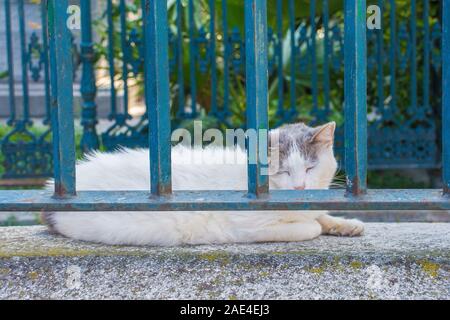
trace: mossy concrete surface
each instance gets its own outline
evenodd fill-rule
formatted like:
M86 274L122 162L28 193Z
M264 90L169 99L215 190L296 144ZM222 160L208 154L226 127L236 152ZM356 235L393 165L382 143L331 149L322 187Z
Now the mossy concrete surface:
M338 299L450 299L450 224L431 224L411 223L407 224L368 224L366 234L359 238L322 237L313 241L298 243L287 243L182 247L164 248L107 246L78 242L49 234L44 227L28 227L0 228L0 299Z

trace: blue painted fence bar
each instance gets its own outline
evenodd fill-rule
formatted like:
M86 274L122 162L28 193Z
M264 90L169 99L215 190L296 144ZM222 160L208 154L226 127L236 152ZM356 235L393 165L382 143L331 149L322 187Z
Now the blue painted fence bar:
M107 7L106 12L108 27L108 54L109 76L111 84L110 88L111 104L111 112L108 119L113 120L117 115L117 101L116 97L117 97L115 85L115 75L114 52L114 32L113 11L112 13L113 7L112 0L107 0Z
M74 195L76 194L75 173L75 141L74 124L73 101L73 72L71 35L67 27L67 22L68 16L67 12L68 4L68 0L48 0L48 29L50 40L51 82L52 93L51 100L54 153L55 185L55 195L60 197Z
M196 71L196 60L197 49L196 42L197 36L196 36L194 15L195 7L194 0L189 0L188 4L189 8L189 39L190 37L189 46L189 51L190 77L191 108L192 116L195 117L197 110L197 79L195 75Z
M11 17L10 0L4 0L6 31L6 35L7 41L6 46L8 69L8 75L14 75L13 51L11 25ZM16 111L15 94L15 90L14 77L8 76L9 84L9 99L10 111L9 124L13 125L16 119Z
M170 111L169 72L169 64L167 6L167 0L143 0L142 5L143 13L144 35L145 91L145 100L147 105L149 121L150 157L151 187L151 191L153 195L163 195L172 193L171 174L171 134Z
M50 68L48 51L49 49L49 43L48 31L46 27L48 24L48 18L47 1L41 1L41 5L40 7L42 18L41 16L42 30L42 45L40 54L42 63L44 70L44 75L45 97L45 108L46 110L44 119L42 124L49 126L51 123L51 116L50 93ZM50 127L47 132L40 138L45 141L45 137L52 131Z
M256 131L255 136L250 135L247 141L248 149L248 191L250 195L260 196L266 194L269 190L269 182L267 169L268 135L268 60L267 33L267 4L266 0L245 0L245 24L246 68L247 121L247 129Z
M92 31L92 25L91 0L80 0L81 18L81 41L80 45L81 51L82 67L81 92L83 99L81 124L83 127L83 138L82 136L81 146L84 152L87 152L99 149L100 145L96 130L97 120L97 108L95 100L97 88L96 86L95 65L94 66L95 58L94 45Z
M18 0L18 9L20 32L20 41L22 50L21 51L21 59L22 81L23 108L23 118L25 125L30 124L29 96L29 89L28 70L27 65L28 67L28 62L27 51L23 48L26 48L25 22L24 4L24 0Z
M443 19L442 17L443 25L442 47L443 57L443 70L442 74L443 80L443 97L442 101L443 115L442 119L443 137L443 171L444 193L450 195L450 0L443 0Z
M129 67L128 69L129 61L129 45L127 40L128 38L127 28L126 25L127 19L126 0L120 0L119 4L120 20L120 25L121 29L120 34L120 40L121 50L123 53L122 74L121 73L123 84L123 103L124 107L123 114L124 117L128 117L129 99L129 83L128 79L129 75Z
M367 187L367 88L367 50L366 27L366 0L345 0L345 33L344 42L345 50L344 54L345 100L345 166L347 178L347 189L348 193L355 195L365 194Z

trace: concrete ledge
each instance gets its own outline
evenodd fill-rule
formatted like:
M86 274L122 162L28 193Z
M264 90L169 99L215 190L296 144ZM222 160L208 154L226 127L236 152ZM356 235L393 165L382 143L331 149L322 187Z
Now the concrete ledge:
M379 211L369 211L341 211L331 212L332 215L337 216L341 216L346 218L351 219L355 218L365 222L369 222L373 223L378 222L396 222L394 223L403 222L413 222L420 223L418 222L435 223L450 223L450 211L435 211L427 210L405 211L392 211L386 210L381 212Z
M359 238L322 237L313 241L301 243L186 247L166 248L106 246L82 243L51 235L42 227L0 228L0 299L113 299L320 299L450 299L450 224L414 224L368 224L366 236Z

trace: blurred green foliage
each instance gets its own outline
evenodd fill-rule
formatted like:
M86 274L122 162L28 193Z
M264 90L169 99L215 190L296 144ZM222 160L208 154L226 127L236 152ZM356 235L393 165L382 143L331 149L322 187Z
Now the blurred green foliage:
M276 75L276 70L269 76L269 86L270 94L269 111L271 126L279 122L276 115L279 99L277 87L281 80L285 88L284 107L289 109L291 81L295 81L296 104L298 113L297 118L291 121L312 121L311 112L313 105L312 69L310 65L306 71L297 73L295 80L290 75L290 42L288 1L283 1L283 39L284 55L283 59L284 77L280 80ZM229 123L236 127L242 127L245 122L245 106L246 108L244 69L239 72L232 72L230 90L228 98L231 112ZM343 85L343 68L337 71L330 70L330 112L329 119L343 123L342 107L344 90ZM216 97L218 106L223 105L224 96L223 73L222 6L222 0L215 0L215 15L217 31L218 92ZM406 110L410 106L411 96L410 72L408 70L396 73L398 118L400 122L409 116ZM199 118L217 126L215 121L204 119L211 108L210 72L203 74L197 69L196 73L198 96L198 108L205 111L200 113ZM182 0L183 8L183 48L184 56L183 67L186 98L189 98L190 87L189 48L189 23L188 0ZM319 108L323 107L325 100L323 83L324 75L324 37L317 31L316 42L316 65L315 70L318 80L317 87ZM114 35L114 48L116 81L121 81L122 63L120 12L119 5L113 7ZM244 2L240 0L227 0L228 29L238 28L244 35ZM306 27L310 34L310 0L295 0L295 32L300 32L300 27ZM96 30L100 37L96 47L99 59L108 60L108 26L104 16L95 22ZM208 29L210 19L209 0L194 0L194 19L197 30L203 28ZM126 31L135 30L139 35L142 31L142 23L139 12L140 8L140 0L135 0L127 4L127 11L131 13L126 20ZM337 25L343 31L343 0L329 1L330 28ZM368 102L369 114L378 105L377 86L377 68L368 74ZM406 0L397 0L396 5L397 22L409 24L411 13L411 2ZM418 62L418 94L423 92L420 84L423 80L423 57L424 41L417 40ZM176 25L177 13L175 0L168 0L169 19L173 34L177 33ZM268 25L276 31L276 0L268 0ZM385 105L392 99L388 91L390 80L389 63L385 62L382 82L385 87ZM177 75L172 75L171 80L172 104L177 107L180 96L177 84ZM439 15L439 2L430 2L429 25L436 23ZM387 45L391 36L389 28L389 8L383 15L384 41ZM315 22L318 29L323 26L322 11L323 1L316 1ZM132 84L139 87L138 92L143 93L143 71L141 67L137 75L132 75L137 80ZM420 15L423 3L418 1L417 27L419 31L423 29L424 21ZM400 52L407 50L407 43L399 40ZM139 49L135 47L131 49L134 58L139 56ZM304 55L307 49L304 44L300 49L300 55ZM369 0L367 4L379 4L378 0ZM432 99L438 99L436 95L432 95ZM432 104L436 105L437 100L433 100ZM373 45L368 50L374 50Z

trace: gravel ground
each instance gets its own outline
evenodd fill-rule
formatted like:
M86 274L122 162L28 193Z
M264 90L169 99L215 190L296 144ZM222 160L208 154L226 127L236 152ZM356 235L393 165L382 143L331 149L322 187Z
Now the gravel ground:
M43 227L0 228L0 299L337 299L450 299L450 224L401 223L397 224L368 224L366 234L360 238L346 238L322 237L313 241L300 243L181 247L166 248L105 246L78 242L50 235Z

